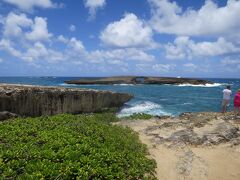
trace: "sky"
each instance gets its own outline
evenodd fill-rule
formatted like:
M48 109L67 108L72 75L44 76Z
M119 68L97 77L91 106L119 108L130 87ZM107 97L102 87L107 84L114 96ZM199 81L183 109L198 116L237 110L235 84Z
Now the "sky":
M31 0L0 0L0 76L69 76L86 77L126 75L153 76L209 77L230 78L240 78L240 0L138 0Z

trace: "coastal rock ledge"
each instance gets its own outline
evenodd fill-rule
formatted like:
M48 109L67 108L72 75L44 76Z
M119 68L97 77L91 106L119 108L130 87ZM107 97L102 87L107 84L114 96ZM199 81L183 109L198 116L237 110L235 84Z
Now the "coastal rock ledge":
M133 96L129 94L121 93L117 93L109 91L104 91L81 89L75 89L56 87L30 86L32 85L20 85L0 84L0 111L6 111L17 114L23 116L32 116L32 117L44 115L52 115L62 113L70 113L74 114L81 113L100 112L107 109L112 108L117 108L121 106L126 102L130 100Z
M156 117L146 120L125 120L115 123L121 125L130 127L139 134L140 140L147 145L151 157L156 160L157 166L156 173L157 179L162 180L240 180L240 114L234 114L232 111L225 114L213 112L199 112L197 113L184 113L177 117Z

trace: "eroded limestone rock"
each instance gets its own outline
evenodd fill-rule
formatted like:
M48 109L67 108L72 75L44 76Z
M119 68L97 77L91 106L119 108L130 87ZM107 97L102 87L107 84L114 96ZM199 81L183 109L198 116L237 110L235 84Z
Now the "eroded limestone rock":
M43 87L39 86L19 85L0 84L0 111L7 111L21 115L26 116L31 116L52 115L62 113L74 113L72 114L80 113L99 112L106 109L113 108L117 108L121 106L132 98L132 95L123 93L116 93L108 91L102 91L82 89L75 89L55 87Z

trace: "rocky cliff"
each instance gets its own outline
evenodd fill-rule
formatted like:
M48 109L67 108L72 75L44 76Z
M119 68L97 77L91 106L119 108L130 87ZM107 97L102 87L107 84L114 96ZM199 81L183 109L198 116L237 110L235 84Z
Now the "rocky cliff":
M103 91L80 89L72 89L56 87L47 87L24 85L18 85L0 84L0 111L8 111L20 115L27 116L31 116L52 115L60 113L74 113L72 114L80 113L99 112L106 109L111 108L116 108L121 106L132 98L132 95L128 94L120 93L116 93L108 91Z
M192 84L196 85L201 84L212 84L212 82L204 80L199 79L185 78L165 77L155 77L137 76L119 76L115 77L110 77L94 79L85 79L73 80L65 81L65 83L70 84L114 84Z

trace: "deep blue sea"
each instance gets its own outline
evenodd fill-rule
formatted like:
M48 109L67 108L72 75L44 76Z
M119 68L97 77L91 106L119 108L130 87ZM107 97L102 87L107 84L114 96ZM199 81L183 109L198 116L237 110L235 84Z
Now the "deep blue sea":
M175 116L180 114L184 112L190 112L213 111L217 112L221 110L222 91L227 84L231 85L233 93L232 98L231 104L227 110L233 110L233 97L236 92L240 87L240 79L207 79L215 83L211 85L191 85L187 84L177 85L128 85L124 84L118 85L68 85L64 83L65 80L80 79L79 77L0 77L0 83L29 84L33 85L52 86L57 86L75 88L82 88L102 90L109 90L117 92L121 92L130 93L134 95L134 97L131 101L127 102L125 106L119 111L119 116L124 116L129 115L135 113L146 113L154 115L170 115Z

